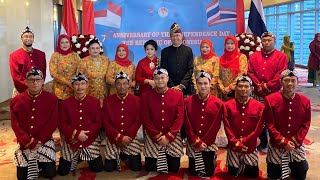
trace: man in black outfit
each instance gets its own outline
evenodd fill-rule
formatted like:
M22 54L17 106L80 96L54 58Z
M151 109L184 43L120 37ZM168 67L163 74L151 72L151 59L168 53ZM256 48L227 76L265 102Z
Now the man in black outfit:
M191 48L183 44L182 45L183 35L179 25L174 22L170 29L170 37L172 45L167 47L162 50L161 55L161 62L160 66L168 71L169 75L168 87L176 89L183 92L184 96L191 95L192 91L192 81L193 67L194 69L193 62L193 53Z

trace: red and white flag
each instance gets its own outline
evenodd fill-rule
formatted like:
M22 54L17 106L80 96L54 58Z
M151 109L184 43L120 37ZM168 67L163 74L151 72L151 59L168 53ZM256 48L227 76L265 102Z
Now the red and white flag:
M83 13L84 15L82 19L82 30L84 35L90 34L94 35L96 34L95 32L94 15L94 2L90 0L83 0L82 6L83 8Z
M74 12L74 8L73 5L72 0L64 0L64 5L63 9L62 18L61 29L60 34L66 34L70 36L71 36L74 34L79 34L78 28Z
M122 7L121 6L114 3L109 0L107 10L104 10L96 11L94 15L95 17L95 24L97 24L112 27L116 28L120 28L121 26L122 11Z

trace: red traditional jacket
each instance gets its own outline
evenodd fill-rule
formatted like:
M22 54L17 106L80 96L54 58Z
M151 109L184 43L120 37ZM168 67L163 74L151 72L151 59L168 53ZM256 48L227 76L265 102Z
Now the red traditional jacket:
M266 97L265 102L265 107L264 118L266 122L269 131L270 141L273 146L279 148L283 148L288 142L290 140L295 143L298 148L301 145L307 134L310 126L311 120L311 115L310 100L303 95L296 93L292 99L288 99L283 96L281 92L276 92Z
M135 77L136 81L139 85L139 95L140 95L147 91L151 89L151 86L148 84L144 84L145 79L153 79L153 74L157 65L157 58L155 57L152 61L147 57L146 57L139 61L136 70ZM154 67L152 68L150 67L150 63L153 63Z
M232 150L240 152L247 154L252 153L256 149L257 143L257 139L262 131L264 122L262 116L264 108L264 105L256 100L251 98L247 103L241 103L236 99L229 100L225 103L224 116L224 121L225 131L229 141L228 145ZM241 150L244 146L248 147L248 151L242 152ZM239 145L238 140L240 143Z
M188 142L197 148L204 142L208 146L212 145L215 142L216 136L220 128L223 116L223 109L224 105L222 101L215 96L209 95L207 99L201 100L198 95L193 95L185 99L185 121L184 121L186 133L187 134Z
M184 117L184 104L183 95L180 91L169 88L166 92L162 93L158 93L155 89L148 91L142 95L142 105L141 114L144 127L148 134L156 144L156 137L161 134L165 135L171 143L175 139L177 134L180 130L183 123Z
M269 94L275 92L279 91L281 88L280 80L281 76L281 72L287 68L288 60L287 61L287 56L283 53L275 49L272 53L268 54L263 53L262 51L256 52L251 55L249 59L248 72L249 77L252 79L255 92L256 95L261 96L266 96L264 95L259 94L258 89L258 84L261 84L266 83L267 87L270 91Z
M60 103L60 113L59 124L58 126L60 131L65 138L66 142L72 147L70 148L77 149L84 148L92 144L98 136L100 128L102 127L102 120L101 113L100 102L97 98L87 95L83 99L79 100L74 96L68 98ZM83 142L79 141L78 137L81 130L89 131L87 140ZM74 130L76 130L74 137L75 140L78 140L78 142L74 144L70 143Z
M39 141L43 144L52 138L53 133L57 127L58 115L58 101L57 97L50 93L43 91L39 94L33 97L29 95L28 91L26 91L16 96L10 101L11 121L11 126L17 138L17 141L20 145L20 149L32 149L36 146ZM31 142L30 146L25 146L30 143ZM33 142L30 141L34 138Z
M45 53L37 49L33 49L32 52L27 52L23 49L21 48L17 50L10 54L9 60L10 66L10 70L14 85L18 92L20 93L24 92L27 88L25 80L26 78L26 73L34 67L36 67L42 71L45 80L46 76L46 60Z
M140 127L142 123L140 117L140 106L141 106L139 97L129 94L122 99L115 94L107 97L104 101L103 109L104 119L104 126L108 139L112 144L121 142L123 136L130 136L133 140L136 136L137 132Z

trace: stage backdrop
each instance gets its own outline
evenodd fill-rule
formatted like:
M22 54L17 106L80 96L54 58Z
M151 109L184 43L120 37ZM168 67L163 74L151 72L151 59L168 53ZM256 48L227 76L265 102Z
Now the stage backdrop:
M223 50L224 38L229 35L234 35L236 31L236 0L155 0L98 0L94 6L95 16L96 36L103 42L104 50L104 54L112 60L114 59L116 46L121 43L126 43L129 47L130 53L129 58L136 63L145 56L143 45L148 39L155 39L160 47L156 53L159 57L162 49L171 44L169 37L169 30L174 21L179 24L183 32L185 38L184 43L192 48L195 57L200 54L199 45L202 39L211 39L214 44L214 49L218 56L223 55Z

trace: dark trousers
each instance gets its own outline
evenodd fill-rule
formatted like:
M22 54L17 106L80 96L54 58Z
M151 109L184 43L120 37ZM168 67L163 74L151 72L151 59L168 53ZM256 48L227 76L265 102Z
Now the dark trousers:
M168 172L172 172L174 173L178 172L178 171L180 167L180 157L174 157L167 154L166 155L168 167ZM157 159L155 158L145 157L145 165L146 171L150 172L153 171L157 171Z
M260 141L259 147L260 146L262 148L267 148L268 142L268 134L267 129L268 128L264 127L262 132L259 137Z
M39 162L38 164L38 168L41 169L40 174L39 174L47 179L51 179L55 177L56 175L56 166L55 162ZM17 167L17 179L20 180L26 180L27 178L27 174L28 172L27 167Z
M141 159L141 155L139 154L134 156L123 154L122 153L121 159L127 161L128 163L129 169L133 171L140 171L142 168ZM115 159L110 160L106 159L105 158L105 163L104 168L107 172L111 172L117 170L117 160Z
M61 157L60 156L59 163L57 174L61 176L65 176L65 175L69 174L69 173L71 169L71 162L66 160ZM94 172L101 172L103 169L103 164L101 155L95 159L90 161L87 161L89 166L89 169Z
M255 166L245 165L245 168L243 172L244 175L250 178L258 178L259 176L259 170L258 166ZM228 174L232 175L233 176L237 176L238 174L238 170L240 169L232 166L228 166Z
M213 175L216 167L216 156L214 151L203 151L202 154L205 167L205 171L206 175L207 176L209 177ZM190 157L189 158L189 173L194 176L198 176L198 172L196 172L195 167L195 159Z
M291 168L291 172L290 176L295 179L298 180L302 180L306 179L307 172L309 168L308 163L305 159L304 161L298 162L290 162L289 165L290 170ZM281 165L277 164L269 163L267 163L267 170L268 178L273 179L277 179L281 178Z

